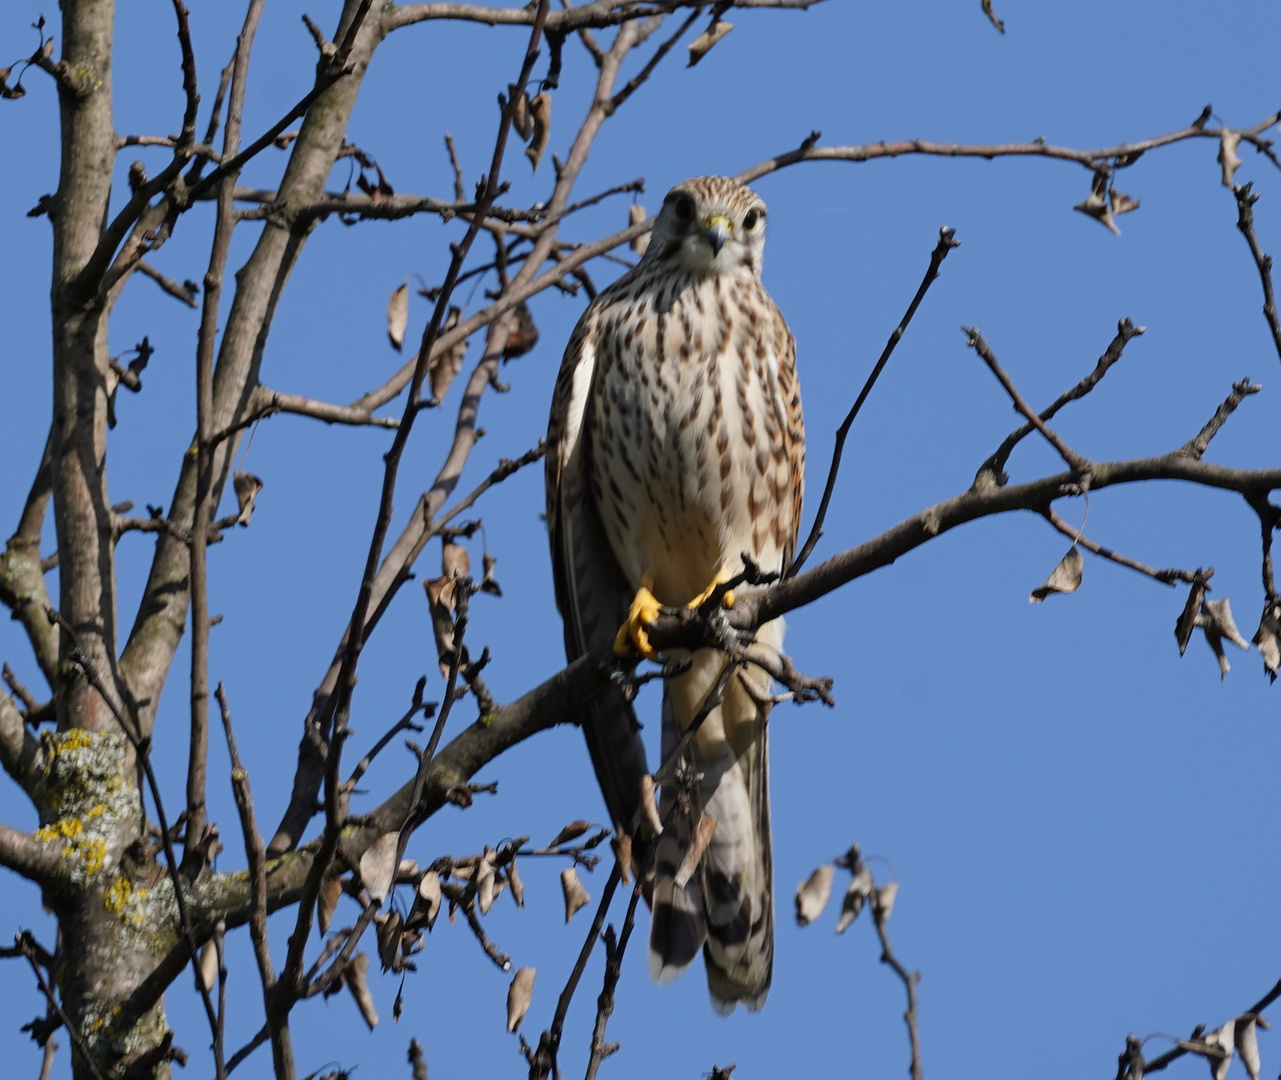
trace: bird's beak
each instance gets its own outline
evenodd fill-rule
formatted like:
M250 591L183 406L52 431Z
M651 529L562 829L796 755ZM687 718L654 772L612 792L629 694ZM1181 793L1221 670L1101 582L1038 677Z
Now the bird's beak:
M726 242L732 237L732 224L726 215L714 215L704 221L703 235L713 250L714 257L718 254Z

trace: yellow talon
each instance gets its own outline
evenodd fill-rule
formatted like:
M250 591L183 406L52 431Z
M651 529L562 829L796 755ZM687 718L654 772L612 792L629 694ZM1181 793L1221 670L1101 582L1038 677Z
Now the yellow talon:
M704 591L690 601L686 606L691 609L696 609L708 600L715 591L729 577L718 575ZM726 591L722 599L723 606L729 608L733 606L735 599L733 589Z
M650 591L651 580L647 576L632 601L628 617L618 632L614 645L615 654L625 654L633 645L642 656L648 659L655 659L656 653L649 643L648 631L656 622L662 606Z

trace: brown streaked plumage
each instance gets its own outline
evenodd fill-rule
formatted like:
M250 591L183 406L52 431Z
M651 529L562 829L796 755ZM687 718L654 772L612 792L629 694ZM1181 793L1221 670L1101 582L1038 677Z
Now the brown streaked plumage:
M766 209L754 192L727 178L703 177L680 183L668 194L641 263L594 299L571 336L557 381L548 432L547 507L557 592L570 658L610 645L637 589L645 584L662 604L686 605L713 583L741 571L745 552L765 571L783 571L795 551L803 485L804 437L793 336L760 281ZM659 840L655 861L650 972L662 982L677 976L703 949L713 1004L720 1012L761 1007L769 988L773 953L773 904L769 824L767 711L755 701L768 691L768 676L754 666L743 672L757 687L752 695L737 677L729 680L722 704L707 717L691 744L689 767L702 775L689 816L677 815ZM613 691L595 700L584 725L598 778L616 826L630 824L645 766L630 705ZM693 652L690 669L664 687L663 747L673 747L724 668L725 657L712 649ZM717 825L697 872L682 889L673 880L699 816L715 817ZM782 620L759 628L758 641L781 648Z

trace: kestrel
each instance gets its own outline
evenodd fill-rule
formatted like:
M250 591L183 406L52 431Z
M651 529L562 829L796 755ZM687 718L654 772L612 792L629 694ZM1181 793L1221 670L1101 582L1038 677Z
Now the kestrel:
M547 510L556 587L569 658L616 643L652 656L645 630L660 605L695 604L742 569L744 553L766 572L784 572L795 550L803 486L804 432L792 334L761 282L766 206L754 192L729 178L701 177L678 184L666 197L641 262L591 302L570 339L558 377L548 431ZM698 779L688 813L669 814L654 857L649 970L656 981L671 981L703 950L710 995L717 1012L760 1008L769 992L773 953L773 910L767 750L768 674L751 665L727 682L722 702L701 724L683 763ZM639 779L647 770L634 716L621 691L613 687L595 698L583 723L592 760L616 828L628 829L639 802ZM667 753L691 722L728 662L723 652L704 648L689 654L691 669L664 684L663 751ZM681 886L676 876L698 822L714 818L714 831L696 872ZM781 619L757 629L757 642L780 649L784 628Z

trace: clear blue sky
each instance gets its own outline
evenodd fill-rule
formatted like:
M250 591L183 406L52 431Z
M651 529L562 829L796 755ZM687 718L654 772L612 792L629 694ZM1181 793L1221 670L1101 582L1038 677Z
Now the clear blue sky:
M1011 1075L1111 1076L1127 1032L1184 1034L1242 1011L1281 975L1277 698L1256 655L1233 652L1226 682L1199 638L1180 660L1171 631L1185 595L1090 557L1078 595L1026 602L1068 546L1040 520L1024 515L970 525L791 617L788 649L804 671L835 675L838 707L777 710L772 750L778 940L773 995L761 1015L713 1016L699 971L666 988L648 983L640 934L629 954L608 1036L624 1043L601 1076L689 1078L737 1061L736 1078L902 1075L908 1061L901 986L882 965L867 915L838 939L832 912L803 931L790 918L794 884L853 841L894 863L902 883L890 930L902 962L922 971L920 1017L927 1075L960 1078ZM1119 184L1143 204L1115 236L1071 208L1088 194L1088 173L1066 162L913 159L794 167L756 185L771 209L765 281L796 333L810 444L812 514L836 427L917 284L942 223L962 239L852 434L821 558L961 490L1016 421L1004 395L958 331L976 324L1031 401L1043 405L1089 370L1125 315L1148 327L1099 389L1061 416L1060 430L1087 456L1103 459L1161 454L1189 439L1244 374L1264 384L1211 447L1211 461L1276 466L1277 359L1261 315L1259 283L1208 140L1149 153ZM581 180L581 195L643 175L651 211L672 183L692 174L736 171L796 145L814 127L829 145L909 138L1105 146L1183 127L1209 102L1228 126L1252 125L1278 106L1281 7L1265 0L1234 4L997 1L1009 32L1000 37L971 0L868 4L831 0L806 13L739 11L736 30L692 71L680 50L604 129ZM270 829L285 804L301 720L350 610L374 514L387 436L283 416L260 426L246 465L267 482L252 526L212 550L213 677L227 684L262 823ZM456 228L426 220L320 228L292 280L266 350L268 385L341 403L380 383L401 362L385 341L386 296L410 271L438 281ZM432 24L400 31L379 50L348 133L403 191L448 197L452 184L441 136L453 131L470 184L487 164L497 117L494 96L518 71L527 31ZM485 961L465 928L441 921L406 984L405 1016L391 1023L397 978L375 980L382 1025L369 1035L346 995L300 1007L293 1020L300 1072L339 1062L364 1077L405 1076L408 1038L423 1042L433 1078L524 1075L514 1038L502 1032L507 978ZM25 100L0 103L8 157L0 178L6 257L0 264L5 353L0 505L11 528L42 448L49 402L48 222L22 216L57 181L57 107L49 80L30 71ZM109 456L112 499L165 504L194 424L193 355L198 316L136 279L111 323L113 353L148 335L157 350L139 397L123 394ZM1229 596L1247 638L1261 604L1256 520L1241 500L1164 485L1102 492L1091 499L1088 534L1153 566L1215 565L1215 597ZM505 597L475 600L471 641L491 646L493 692L510 700L563 663L543 528L541 471L527 469L479 506ZM409 845L423 861L527 833L544 842L568 819L603 815L578 732L565 728L539 737L483 771L500 795L436 816ZM561 348L585 301L549 292L534 304L541 344L504 373L513 392L488 399L465 488L540 436ZM547 1026L591 912L563 927L556 865L527 862L527 910L501 897L487 923L517 964L539 969L528 1036ZM119 12L116 125L121 132L171 133L181 120L170 4L137 0ZM404 589L364 658L353 726L363 747L400 713L420 672L440 695L427 610L417 587ZM245 132L264 129L308 88L315 52L293 5L267 5L251 77ZM6 1015L0 1045L14 1075L35 1075L39 1052L16 1027L43 1010L26 968L0 964ZM241 5L195 4L192 21L205 103L233 46ZM156 734L170 808L181 804L186 655L175 663ZM441 412L422 417L402 473L401 516L435 473L460 386ZM185 975L167 999L192 1078L211 1075L207 1029ZM586 54L569 42L550 148L562 154L592 86ZM260 1025L259 987L243 933L234 942L229 1049ZM1246 150L1238 179L1257 181L1259 238L1281 254L1281 174ZM203 275L210 213L197 211L153 261L177 279ZM223 750L215 739L210 798L226 844L221 870L244 865ZM602 964L597 954L571 1013L561 1065L581 1074ZM54 929L31 886L6 876L0 930L28 926L51 945ZM151 542L134 534L121 543L122 624L131 621ZM8 4L0 22L6 60L31 51L36 7ZM551 181L511 152L512 203L544 198ZM40 681L15 624L0 622L0 655L34 686ZM372 800L409 775L407 755L394 750L366 778ZM1016 479L1057 469L1055 456L1029 439L1010 462ZM621 199L566 227L586 239L626 223ZM272 151L248 169L246 183L273 187L283 158ZM10 785L0 785L0 814L33 824ZM238 265L258 228L246 225L232 253ZM408 337L415 341L428 308L416 299ZM331 30L337 5L308 9ZM1279 1054L1263 1034L1264 1067L1275 1070ZM273 920L273 945L282 956L287 924ZM656 733L656 694L640 706ZM265 1051L242 1074L267 1075Z

